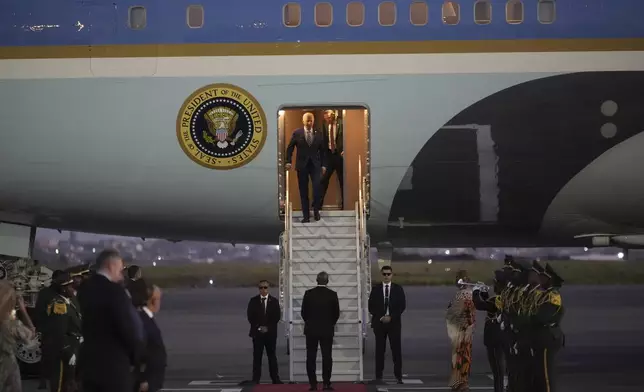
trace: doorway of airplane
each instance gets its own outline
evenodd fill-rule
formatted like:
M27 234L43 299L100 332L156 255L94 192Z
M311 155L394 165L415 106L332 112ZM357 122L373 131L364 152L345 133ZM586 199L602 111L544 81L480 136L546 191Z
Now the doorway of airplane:
M286 184L285 165L288 146L294 131L303 128L303 118L305 113L312 113L314 118L313 128L323 136L327 158L327 169L332 174L327 178L321 177L321 191L323 192L325 180L329 180L324 197L322 210L353 210L359 197L359 189L361 181L359 177L358 161L361 160L363 176L369 176L369 111L365 107L353 106L331 106L299 107L283 107L278 112L278 168L280 212L280 216L284 216L284 206L286 191ZM297 175L294 168L298 151L295 147L291 161L294 167L290 170L288 187L294 212L302 210ZM309 183L309 201L313 202L312 189L312 184ZM329 142L335 135L335 143ZM341 177L343 184L341 188L340 184ZM335 149L335 155L331 150Z

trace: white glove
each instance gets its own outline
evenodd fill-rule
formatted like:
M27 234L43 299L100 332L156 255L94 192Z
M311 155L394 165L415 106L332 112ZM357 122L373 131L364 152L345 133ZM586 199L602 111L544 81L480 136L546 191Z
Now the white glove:
M79 343L82 344L84 342L84 338L81 336L79 339Z
M76 364L76 358L75 354L73 354L69 361L69 365L71 366L75 366Z

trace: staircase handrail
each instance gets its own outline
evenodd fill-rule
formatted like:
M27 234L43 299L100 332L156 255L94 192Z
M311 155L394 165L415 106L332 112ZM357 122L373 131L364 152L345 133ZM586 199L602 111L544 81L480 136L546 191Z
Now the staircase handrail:
M358 209L357 213L359 218L359 229L360 243L365 244L366 239L367 235L366 222L367 215L366 184L367 183L366 178L363 174L362 169L362 163L361 156L358 156L358 170L359 186ZM360 248L359 252L360 260L362 260L365 256L365 250Z
M292 271L290 263L292 259L292 226L293 216L292 203L290 197L290 172L286 168L285 175L285 208L284 231L282 239L283 254L284 260L283 266L284 268L283 272L284 276L285 286L283 295L290 301L284 301L283 317L285 322L285 338L287 342L287 355L290 355L290 336L292 333L292 325L293 315L292 308L290 287L292 280Z

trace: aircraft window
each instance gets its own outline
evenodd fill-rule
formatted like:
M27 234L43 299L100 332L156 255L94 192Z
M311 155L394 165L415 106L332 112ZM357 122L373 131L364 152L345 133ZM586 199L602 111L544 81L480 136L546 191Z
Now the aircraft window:
M412 25L417 26L425 26L428 22L428 6L426 2L422 1L415 1L410 4L410 21Z
M445 1L442 6L442 15L443 23L449 25L455 25L459 23L460 19L460 7L458 3L454 1Z
M201 28L204 23L204 8L200 5L191 5L187 7L187 23L190 28Z
M347 4L347 10L346 8L347 18L347 24L352 27L356 27L360 26L364 23L365 13L365 8L362 2L355 1Z
M322 27L327 27L331 26L333 19L333 9L332 4L324 2L326 3L318 3L315 5L314 16L315 22L317 26Z
M478 0L474 5L474 17L475 23L483 25L491 23L492 13L492 6L488 0Z
M145 7L139 6L134 6L129 8L129 18L128 23L130 28L136 30L140 30L145 28L147 24L147 18L146 11Z
M555 22L556 16L556 6L554 0L540 0L538 4L538 19L540 23L545 24L550 24Z
M301 22L301 6L297 3L287 3L283 9L283 22L284 26L289 27L298 27Z
M385 26L393 26L396 22L396 3L389 1L385 2L379 3L378 12L378 16L380 25Z
M512 24L519 24L523 22L524 18L524 6L522 0L509 0L506 4L506 19L507 23Z

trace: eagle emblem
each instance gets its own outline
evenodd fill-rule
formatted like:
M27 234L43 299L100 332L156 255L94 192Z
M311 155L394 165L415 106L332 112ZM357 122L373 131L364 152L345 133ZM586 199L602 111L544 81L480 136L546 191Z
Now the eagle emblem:
M235 134L235 129L239 115L236 111L230 108L222 106L218 106L207 111L204 116L207 124L208 130L203 132L204 140L209 143L215 145L221 149L225 149L230 145L234 146L239 139L243 134L243 130L238 130Z

